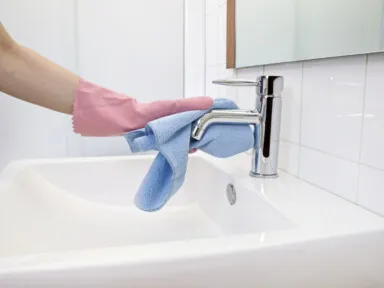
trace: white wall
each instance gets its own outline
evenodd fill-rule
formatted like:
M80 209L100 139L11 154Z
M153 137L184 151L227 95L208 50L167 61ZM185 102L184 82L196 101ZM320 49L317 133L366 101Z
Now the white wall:
M184 94L186 98L197 96L203 96L205 93L205 0L185 0L185 9L184 13L185 17L185 25L184 29L185 33L184 54Z
M114 90L119 91L145 102L162 99L175 99L183 97L184 89L183 79L184 75L184 2L179 0L140 0L77 0L77 21L78 67L80 75L84 78ZM104 138L71 137L70 145L79 147L81 152L80 156L124 155L130 152L128 146L122 137Z
M225 0L206 0L206 30L207 36L206 47L207 63L206 88L207 94L217 97L222 95L221 88L211 84L212 80L225 74L243 78L255 79L260 74L277 74L285 77L280 154L280 168L289 173L339 196L363 206L372 211L384 216L384 98L383 94L384 54L376 54L355 56L255 67L233 71L225 71L223 59L215 57L222 54L223 47L221 36L225 27L221 18L226 8ZM253 88L239 88L230 92L232 96L242 108L253 108L255 96Z
M227 87L212 85L212 81L219 78L233 77L234 75L232 70L226 70L226 1L222 0L216 0L214 1L206 0L206 31L205 35L206 51L206 67L205 71L206 77L206 95L216 98L222 97L236 100L236 88L232 87Z
M137 0L0 0L0 20L19 42L33 49L52 60L79 74L86 79L135 97L140 101L148 101L160 99L182 98L184 93L184 1L176 0ZM70 117L15 100L4 95L0 95L0 134L2 139L0 143L0 170L11 160L26 158L108 155L119 155L129 153L128 148L123 138L82 138L72 133L71 121Z
M42 54L61 65L73 71L75 70L75 56L74 27L75 20L74 13L74 1L62 0L36 0L32 1L22 0L0 0L0 17L1 21L14 37L18 41ZM0 93L0 170L10 161L15 159L37 157L62 157L67 155L67 137L71 123L70 117L53 112L19 101Z

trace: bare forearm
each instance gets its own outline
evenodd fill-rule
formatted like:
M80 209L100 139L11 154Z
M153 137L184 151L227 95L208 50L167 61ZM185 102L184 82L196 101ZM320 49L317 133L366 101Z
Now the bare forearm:
M6 32L3 26L0 23L0 91L22 100L63 113L71 114L73 109L74 95L80 79L79 76L52 62L35 52L16 43Z

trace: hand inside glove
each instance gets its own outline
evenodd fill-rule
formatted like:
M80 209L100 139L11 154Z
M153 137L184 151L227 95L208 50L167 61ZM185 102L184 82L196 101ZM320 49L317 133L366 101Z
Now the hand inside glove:
M75 132L85 136L111 136L120 135L130 131L142 128L149 122L158 118L173 114L191 110L204 110L210 108L214 101L209 97L199 97L186 99L170 100L162 100L149 103L139 103L133 98L112 91L83 80L81 80L76 91L73 113L73 127Z

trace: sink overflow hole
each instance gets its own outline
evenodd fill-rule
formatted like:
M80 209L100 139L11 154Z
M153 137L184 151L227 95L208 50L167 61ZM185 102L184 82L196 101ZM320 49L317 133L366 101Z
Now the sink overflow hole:
M233 184L228 184L227 187L226 191L228 202L229 200L230 205L234 205L236 202L236 190Z

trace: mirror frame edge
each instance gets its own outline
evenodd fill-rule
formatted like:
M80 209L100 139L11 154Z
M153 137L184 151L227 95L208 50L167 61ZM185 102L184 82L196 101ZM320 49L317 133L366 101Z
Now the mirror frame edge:
M235 3L236 0L227 0L227 23L226 32L227 36L226 45L226 68L229 69L235 69L236 67L236 40L235 19Z

